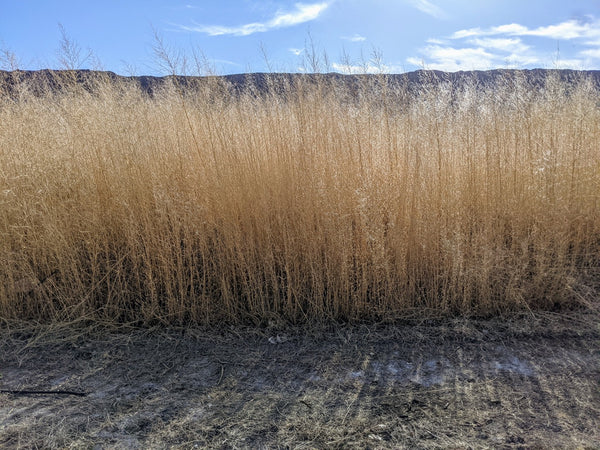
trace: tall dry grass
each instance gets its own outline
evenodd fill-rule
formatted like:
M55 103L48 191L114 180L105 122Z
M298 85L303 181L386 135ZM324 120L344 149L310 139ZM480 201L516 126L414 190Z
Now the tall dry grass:
M260 322L277 316L291 321L380 319L418 313L492 314L520 308L543 309L569 308L589 301L600 263L600 95L588 81L568 86L550 78L541 90L514 76L495 86L425 84L417 94L385 83L385 77L364 82L361 96L323 78L318 84L299 81L270 92L229 93L218 79L192 95L171 84L150 98L135 88L101 80L92 91L75 87L36 96L21 85L18 97L3 95L0 107L0 318L51 321L85 318L112 322L177 323Z

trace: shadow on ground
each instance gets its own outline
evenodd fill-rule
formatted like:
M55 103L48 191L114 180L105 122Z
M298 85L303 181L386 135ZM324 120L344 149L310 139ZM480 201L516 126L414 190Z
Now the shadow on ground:
M465 448L600 447L600 330L597 317L576 313L571 316L526 316L494 321L452 320L436 323L366 326L340 326L328 331L229 330L225 332L190 330L108 330L63 328L3 329L0 347L0 389L16 391L35 390L81 392L87 395L0 393L0 448L162 448L167 447L184 448Z

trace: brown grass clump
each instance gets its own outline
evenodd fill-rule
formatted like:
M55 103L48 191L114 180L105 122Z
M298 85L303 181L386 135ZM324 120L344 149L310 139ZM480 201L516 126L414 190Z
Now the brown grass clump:
M534 89L523 80L508 78L497 86L425 84L418 94L388 83L384 77L367 80L359 95L346 85L317 77L303 83L302 78L268 91L233 92L217 78L191 93L171 84L150 97L136 88L100 79L94 89L71 88L34 94L21 85L18 95L2 95L0 111L0 318L56 321L86 318L113 322L176 323L259 322L273 318L301 321L382 319L427 311L445 314L493 314L521 308L553 310L590 302L600 263L600 95L587 81L567 86L549 78L542 89Z

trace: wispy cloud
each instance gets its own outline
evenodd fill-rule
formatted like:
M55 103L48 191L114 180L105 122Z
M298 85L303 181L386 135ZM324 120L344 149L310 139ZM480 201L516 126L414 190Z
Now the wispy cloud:
M506 56L502 57L502 61L499 60L499 64L497 65L502 65L510 67L520 68L530 66L543 64L544 62L543 58L533 52L527 53L512 53Z
M443 19L447 18L447 14L438 6L434 4L428 0L407 0L411 5L419 10L424 13L438 19Z
M296 3L295 8L291 11L279 11L269 20L265 22L254 22L237 26L209 25L196 24L192 26L179 25L182 30L207 34L211 36L231 35L236 36L247 36L255 33L266 32L271 30L293 26L314 20L320 16L329 6L331 2L308 3Z
M598 48L595 48L584 50L580 52L580 55L585 57L595 59L599 59L600 61L600 46L596 47Z
M421 57L411 57L407 59L408 63L420 67L424 66L429 69L446 71L477 70L487 70L499 67L521 67L541 63L544 59L532 51L528 51L529 47L518 40L492 39L485 40L481 39L473 39L468 42L475 46L458 48L448 45L429 45L420 49Z
M553 62L553 66L557 69L574 69L578 70L580 69L584 69L585 65L585 60L578 58L570 58L566 59L560 58Z
M533 36L553 39L568 40L583 38L594 38L600 36L600 22L595 20L593 21L586 21L571 20L552 25L539 27L532 29L522 25L514 23L493 27L487 29L475 28L460 30L454 33L449 37L452 39L460 39L468 37L501 35L512 36Z
M510 24L489 28L491 29L484 30L478 27L474 28L460 30L452 34L449 38L452 39L461 39L470 37L483 36L489 36L505 34L506 35L521 35L528 31L527 27L517 24Z
M366 37L363 36L359 34L355 34L351 36L342 36L342 39L353 42L361 42L366 41Z
M467 70L481 70L499 67L523 67L544 64L551 64L555 67L583 68L598 63L600 59L600 20L590 16L583 20L570 20L551 25L532 28L516 23L505 24L488 28L473 28L459 30L442 39L432 38L427 40L428 44L419 50L420 56L408 58L407 62L416 66L425 66L431 69L450 71ZM568 40L584 48L563 58L557 53L554 59L550 56L549 44L542 48L532 45L539 42L530 38L539 38L551 40Z
M289 51L295 55L298 56L303 53L304 50L303 49L295 48L289 48L288 51Z
M216 64L220 64L232 66L242 67L242 65L238 63L229 60L223 59L212 59L211 61Z
M347 74L362 74L369 73L374 74L397 73L403 72L404 68L399 65L389 65L375 64L372 62L368 62L363 64L359 64L337 63L335 61L332 65L332 69L336 72Z
M347 74L355 74L374 73L378 74L391 73L401 73L405 71L404 66L394 63L390 64L386 64L381 61L378 61L374 59L362 61L351 61L335 62L331 64L332 71Z
M447 43L446 41L441 39L435 38L430 38L425 41L430 44L443 45Z
M376 73L381 73L383 69L377 68L371 64L359 65L340 63L333 62L332 69L336 72L347 74L353 74Z
M430 62L414 57L408 58L407 62L416 66L421 66L424 62L428 69L449 71L472 70L485 70L493 67L495 59L495 55L482 48L455 48L447 46L435 45L430 45L422 49L422 53L427 57Z
M466 41L475 46L491 50L497 50L505 52L518 53L526 53L531 47L525 44L524 44L520 38L473 38Z

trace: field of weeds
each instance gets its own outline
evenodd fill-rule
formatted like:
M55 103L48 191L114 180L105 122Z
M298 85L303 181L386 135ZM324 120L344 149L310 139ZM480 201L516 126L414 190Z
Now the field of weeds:
M237 85L226 78L187 79L171 77L149 87L105 74L64 71L30 77L14 71L0 89L0 446L11 448L403 448L597 448L599 444L600 378L600 92L590 78L567 83L551 73L541 82L513 71L489 84L475 78L459 83L446 82L429 73L416 85L398 83L392 77L268 76Z
M490 316L517 310L561 311L597 305L600 262L600 94L590 81L566 84L549 76L541 86L530 85L525 77L509 76L493 85L453 84L424 80L417 91L387 82L386 76L366 78L358 88L325 77L297 78L267 86L232 91L219 77L191 92L174 80L149 95L133 85L98 78L92 89L84 89L68 71L55 76L60 89L22 83L3 88L0 103L0 319L54 323L81 320L107 324L253 324L385 320L422 315Z

